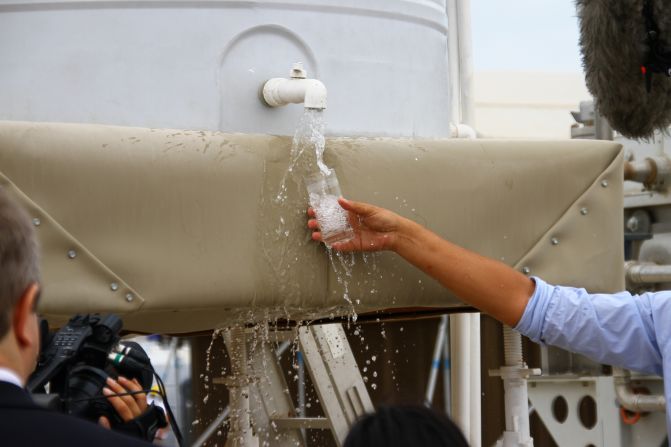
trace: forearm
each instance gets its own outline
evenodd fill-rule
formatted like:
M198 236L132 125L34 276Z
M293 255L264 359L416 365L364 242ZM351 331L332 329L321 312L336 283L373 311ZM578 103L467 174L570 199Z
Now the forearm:
M534 291L534 284L531 279L502 263L462 248L443 239L417 223L404 219L398 233L397 239L393 249L406 260L435 279L458 296L462 300L508 325L515 326L520 319L530 298Z

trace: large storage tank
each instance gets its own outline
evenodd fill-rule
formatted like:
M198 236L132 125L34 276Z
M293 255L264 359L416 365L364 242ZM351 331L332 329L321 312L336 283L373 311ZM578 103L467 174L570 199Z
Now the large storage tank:
M321 79L329 90L327 133L342 135L447 137L448 133L447 25L445 0L179 0L76 0L0 0L0 119L11 120L83 122L153 127L220 130L250 133L293 134L301 107L279 110L267 108L256 98L263 82L272 77L286 77L293 62L302 61L310 77Z

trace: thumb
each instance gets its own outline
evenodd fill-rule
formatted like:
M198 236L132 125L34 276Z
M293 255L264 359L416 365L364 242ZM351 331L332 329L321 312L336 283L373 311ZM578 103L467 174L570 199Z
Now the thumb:
M111 429L111 425L107 417L103 416L101 416L98 421L99 425L107 429Z
M338 202L342 208L346 210L365 217L370 215L374 213L375 207L371 205L362 202L358 202L345 199L344 197L339 197Z

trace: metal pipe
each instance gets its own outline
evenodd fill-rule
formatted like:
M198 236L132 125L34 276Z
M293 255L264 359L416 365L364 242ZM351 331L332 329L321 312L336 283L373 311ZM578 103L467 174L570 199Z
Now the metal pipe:
M455 421L461 421L459 425L472 446L479 445L481 436L480 391L480 342L479 315L477 325L473 316L459 314L450 318L450 335L452 358L452 390L453 394L452 405L453 410L452 415ZM452 5L448 3L448 12L456 13L450 21L450 28L456 24L457 30L457 43L459 70L459 96L461 111L460 119L456 124L458 134L460 129L459 124L466 125L469 129L461 128L470 138L475 138L475 96L473 90L473 48L471 36L471 9L470 0L455 0L455 8L451 10ZM452 330L453 323L458 326L456 331Z
M599 140L608 140L612 141L614 138L614 133L612 128L606 118L601 115L598 110L595 110L595 138Z
M468 314L461 313L450 315L449 319L450 323L450 334L452 365L451 371L452 393L452 408L451 415L456 424L458 425L467 438L470 438L470 385L471 373L470 364L471 360L470 343L470 319Z
M459 65L460 74L459 78L461 99L461 122L475 128L475 105L473 83L473 58L471 28L470 0L457 0L457 6Z
M443 335L444 337L442 361L443 373L444 402L445 413L449 415L451 414L451 386L450 377L451 373L450 346L450 342L449 333L450 329L449 324L449 319L447 319L447 326Z
M643 183L646 188L655 190L666 189L671 179L671 160L665 156L655 156L653 157L647 157L641 161L633 161L625 162L624 167L624 180L629 180Z
M230 411L230 407L226 406L222 412L203 432L196 440L192 445L192 447L201 447L215 432L224 422L228 416Z
M481 447L482 430L481 423L482 418L481 413L481 358L480 354L481 350L480 329L480 313L473 313L469 315L470 319L470 343L471 361L470 366L471 370L470 389L470 424L469 447Z
M457 0L447 0L446 10L448 21L448 62L450 114L449 120L454 123L461 123L461 89L459 79L459 44L457 6Z
M633 261L625 262L625 277L627 282L633 284L649 284L671 282L671 265L660 265L653 263L638 263Z
M432 405L437 380L441 362L441 356L445 339L445 333L447 326L447 315L443 315L440 320L437 331L432 358L430 372L427 384L427 387L425 395L425 404L428 408Z
M655 169L651 159L647 158L641 161L628 161L624 163L624 179L641 183L650 183L654 182L655 176Z
M654 412L652 411L663 412L666 408L666 401L664 395L648 395L635 393L631 388L630 383L630 374L628 370L613 367L613 377L616 396L618 402L621 406L630 411L641 412Z

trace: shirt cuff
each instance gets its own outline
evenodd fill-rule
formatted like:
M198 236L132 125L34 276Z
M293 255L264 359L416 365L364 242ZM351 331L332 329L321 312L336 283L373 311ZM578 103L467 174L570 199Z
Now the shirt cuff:
M554 287L549 285L541 279L537 277L531 277L535 284L535 290L526 307L522 317L514 329L529 338L534 342L543 344L543 332L545 324L545 318L553 293Z

